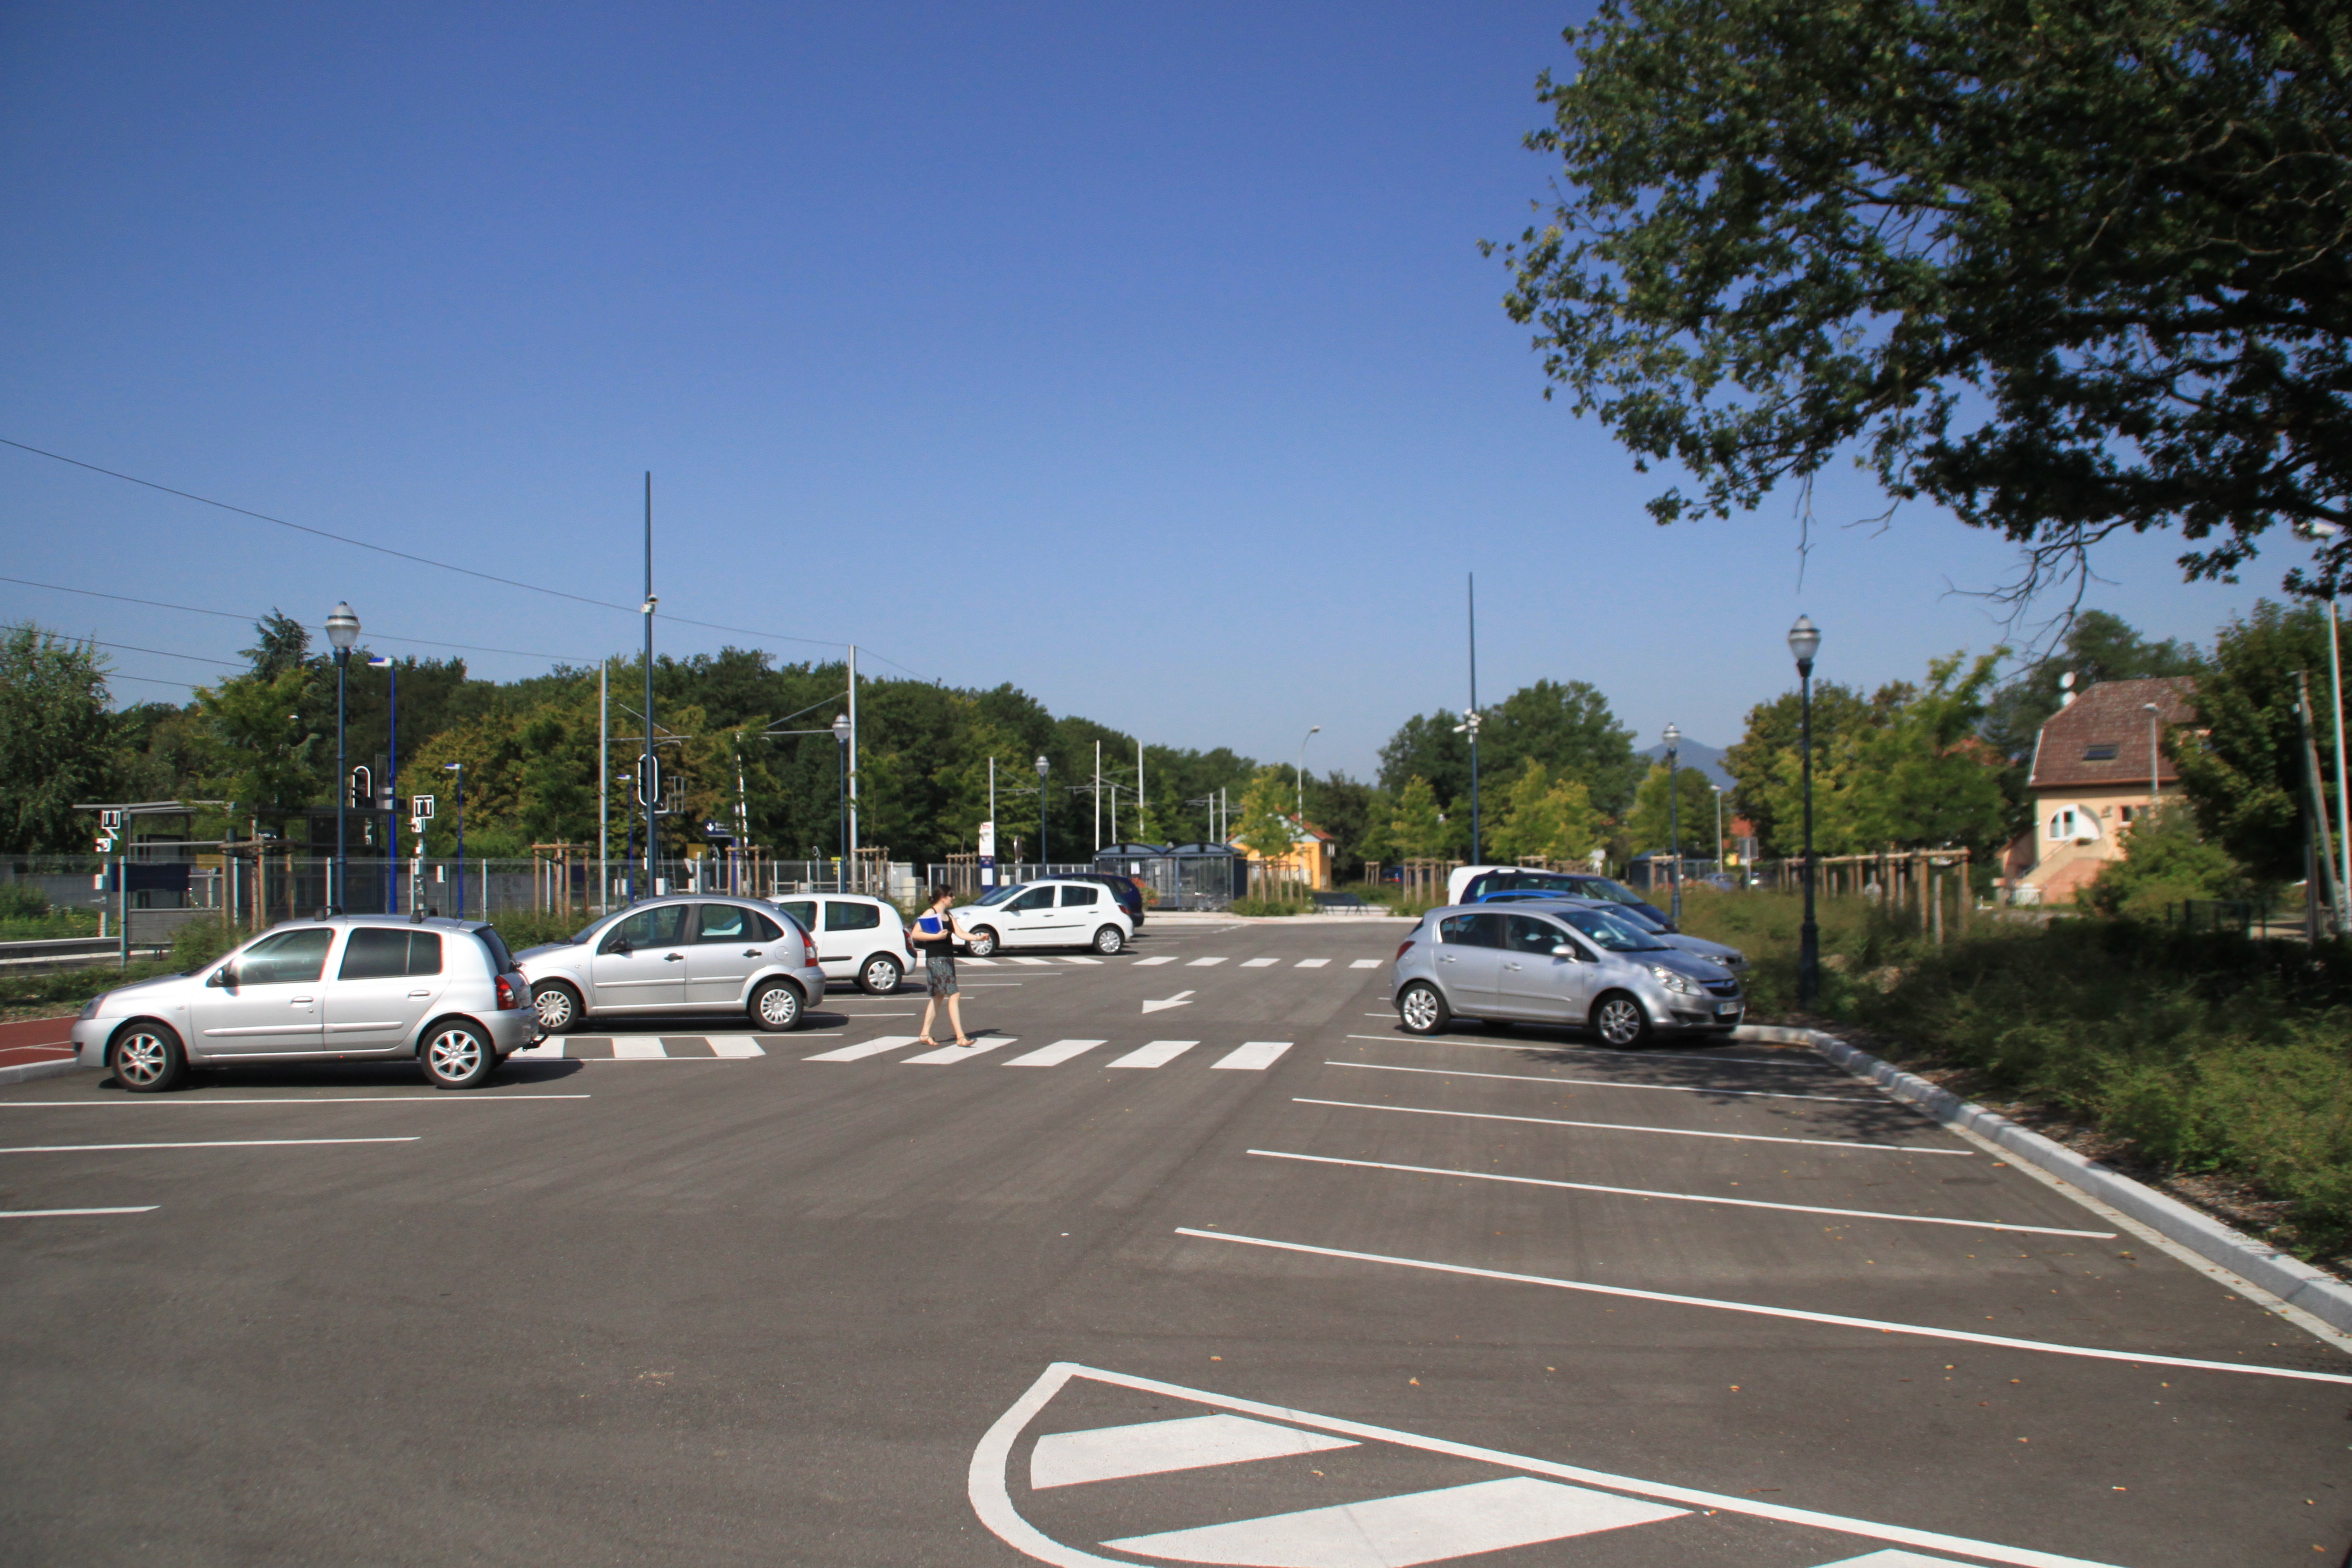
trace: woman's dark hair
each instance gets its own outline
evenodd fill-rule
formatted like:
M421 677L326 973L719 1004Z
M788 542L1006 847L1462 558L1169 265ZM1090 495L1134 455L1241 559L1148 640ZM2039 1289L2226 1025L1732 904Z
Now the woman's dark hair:
M926 907L935 908L942 902L948 902L952 903L956 895L953 888L934 888L927 902Z

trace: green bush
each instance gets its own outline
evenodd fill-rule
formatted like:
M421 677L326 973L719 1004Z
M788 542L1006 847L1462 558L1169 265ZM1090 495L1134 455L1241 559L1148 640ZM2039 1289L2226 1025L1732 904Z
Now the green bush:
M0 882L0 921L37 920L50 914L51 904L47 897L37 886L19 881Z
M171 950L171 967L185 973L202 967L238 945L248 934L224 921L207 920L185 923L175 932Z
M1311 900L1250 897L1235 900L1229 908L1233 915L1251 917L1276 916L1295 916L1311 914L1315 907Z

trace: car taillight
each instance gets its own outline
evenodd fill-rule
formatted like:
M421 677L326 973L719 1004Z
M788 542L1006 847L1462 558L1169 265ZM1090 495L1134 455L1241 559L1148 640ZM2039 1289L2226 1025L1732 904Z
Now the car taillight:
M518 1010L524 1005L523 989L517 986L504 975L500 975L495 978L497 1005L498 1010Z
M812 938L803 933L805 965L814 966L819 962L818 950Z
M1397 948L1396 958L1401 959L1405 953L1413 944L1414 939L1409 937Z

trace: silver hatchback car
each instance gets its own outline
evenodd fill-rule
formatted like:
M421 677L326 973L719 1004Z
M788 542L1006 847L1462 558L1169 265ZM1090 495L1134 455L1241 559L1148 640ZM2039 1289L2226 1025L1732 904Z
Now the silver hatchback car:
M338 916L280 924L210 965L108 991L84 1007L71 1032L84 1066L111 1068L120 1087L139 1094L166 1091L182 1083L189 1067L415 1058L435 1087L459 1090L481 1084L505 1057L543 1037L525 980L494 927L447 918Z
M1612 1047L1634 1046L1663 1033L1722 1034L1739 1023L1746 1007L1738 978L1722 966L1665 944L1657 937L1597 908L1557 903L1530 907L1503 905L1451 906L1430 911L1400 949L1393 964L1391 996L1404 1028L1419 1035L1441 1032L1454 1017L1588 1026Z
M814 939L793 917L776 906L751 899L709 896L658 897L599 919L565 942L534 947L517 956L539 1019L549 1033L567 1032L591 1015L747 1012L754 1027L779 1033L799 1028L808 1005L824 996L825 976Z

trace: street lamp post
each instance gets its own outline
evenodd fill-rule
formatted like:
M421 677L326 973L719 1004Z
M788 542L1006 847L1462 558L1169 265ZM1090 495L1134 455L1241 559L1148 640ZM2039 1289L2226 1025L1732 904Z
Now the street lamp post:
M1045 876L1048 859L1047 798L1046 781L1049 771L1049 760L1041 753L1035 760L1035 769L1040 781L1039 787L1040 805L1040 875Z
M327 906L338 910L347 898L347 865L346 820L350 784L346 753L347 670L350 653L362 625L347 602L339 602L328 616L324 628L333 647L338 676L337 710L338 758L336 793L336 855Z
M457 821L456 839L457 849L456 916L462 920L464 916L464 884L465 880L463 822L464 799L463 794L464 763L460 762L444 764L444 770L456 773L456 799Z
M397 661L389 655L369 658L370 667L383 667L388 673L388 751L387 774L377 791L378 798L385 802L388 853L385 884L385 913L398 913L397 738Z
M846 713L838 714L831 728L836 741L839 764L839 822L840 870L837 876L837 890L845 890L849 856L849 837L847 797L847 762L850 722Z
M1810 725L1810 676L1821 639L1818 627L1802 614L1788 633L1787 642L1797 664L1801 682L1801 762L1803 813L1803 914L1801 923L1798 986L1799 1007L1810 1008L1819 991L1819 939L1815 902L1815 874L1813 837L1812 756Z
M1672 880L1670 918L1678 926L1681 920L1682 912L1677 777L1678 751L1681 732L1671 721L1663 732L1669 778L1670 853L1672 861Z
M1297 792L1297 814L1303 831L1303 761L1308 742L1313 735L1320 732L1320 725L1311 727L1302 741L1295 776Z
M1715 841L1717 873L1719 877L1724 873L1726 860L1722 813L1722 786L1710 784L1710 788L1713 793L1716 819L1715 830ZM1719 880L1715 885L1719 888L1723 885Z

